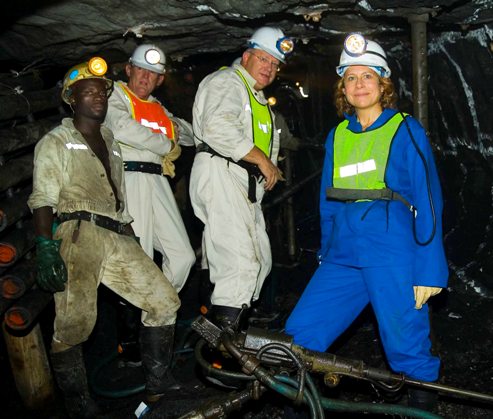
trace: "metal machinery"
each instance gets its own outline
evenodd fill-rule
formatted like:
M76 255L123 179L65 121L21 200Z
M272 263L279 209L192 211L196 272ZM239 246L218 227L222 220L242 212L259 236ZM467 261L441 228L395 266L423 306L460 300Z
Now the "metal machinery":
M381 369L372 368L361 361L341 358L329 353L315 352L294 344L290 335L252 327L245 331L237 332L230 328L224 330L220 329L204 317L199 317L192 324L192 328L203 338L196 344L195 353L198 362L207 375L245 381L245 390L232 392L225 397L214 400L184 415L179 419L196 419L225 418L232 412L239 409L248 400L259 400L262 394L270 390L280 393L298 404L307 403L312 419L323 419L326 411L373 413L390 414L416 418L439 418L440 416L417 409L400 405L351 402L337 400L321 397L309 373L323 374L323 383L329 387L335 387L339 384L341 377L345 376L368 381L384 390L396 392L406 385L422 388L457 397L473 399L486 403L493 403L493 396L452 387L440 384L415 380ZM224 356L236 359L242 369L242 373L222 370L207 362L202 355L202 351L206 345L222 352Z

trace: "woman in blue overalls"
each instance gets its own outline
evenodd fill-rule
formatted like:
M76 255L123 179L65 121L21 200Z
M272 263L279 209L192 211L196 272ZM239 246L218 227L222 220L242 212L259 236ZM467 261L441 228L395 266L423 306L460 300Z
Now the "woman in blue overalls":
M286 323L286 333L293 335L295 343L313 350L324 351L347 329L369 302L372 306L379 325L380 337L392 370L417 380L434 381L438 379L440 360L431 354L430 329L427 300L447 286L448 272L442 241L442 201L440 185L430 145L424 129L417 120L394 109L396 96L384 50L375 42L366 40L359 34L351 34L346 39L337 72L341 78L337 83L335 100L338 113L346 118L328 134L320 196L321 234L320 264ZM435 394L416 390L410 392L409 405L430 410L436 402Z

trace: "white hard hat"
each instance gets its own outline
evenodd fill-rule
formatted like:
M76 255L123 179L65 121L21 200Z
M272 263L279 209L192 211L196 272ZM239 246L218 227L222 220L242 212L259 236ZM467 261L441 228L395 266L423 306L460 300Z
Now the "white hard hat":
M155 45L151 44L142 44L136 48L128 62L134 65L151 71L160 74L164 74L166 70L165 69L165 65L166 59L165 55L161 49Z
M386 54L379 44L370 40L366 40L361 34L351 34L346 38L344 48L341 54L339 64L336 68L337 73L341 78L349 66L358 65L367 66L373 69L382 77L388 78L391 74L391 70L388 66Z
M292 39L285 36L283 32L278 28L267 27L263 27L256 30L248 41L248 47L250 48L261 49L274 57L284 63L287 55L288 55L293 51L294 43Z

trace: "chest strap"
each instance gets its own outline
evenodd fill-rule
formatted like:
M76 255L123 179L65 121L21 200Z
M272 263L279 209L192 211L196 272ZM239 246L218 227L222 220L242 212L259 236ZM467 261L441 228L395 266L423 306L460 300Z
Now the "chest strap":
M412 213L417 209L412 205L401 195L388 188L378 189L371 189L367 190L361 189L349 189L329 187L326 190L326 198L346 202L353 202L359 200L394 200L402 202Z
M243 160L235 161L228 157L224 156L217 152L208 145L202 141L196 148L196 153L202 152L206 152L211 154L212 156L216 156L224 159L231 163L235 164L241 167L247 171L248 175L248 198L251 203L257 202L256 195L256 183L261 181L263 178L263 176L257 165Z

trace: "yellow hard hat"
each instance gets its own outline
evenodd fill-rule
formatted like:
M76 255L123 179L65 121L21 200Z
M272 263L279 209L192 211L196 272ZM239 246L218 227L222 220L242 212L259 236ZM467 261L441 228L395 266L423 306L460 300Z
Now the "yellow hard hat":
M100 57L93 57L89 61L77 65L71 68L66 74L63 81L63 86L61 95L64 102L68 104L70 103L70 98L72 91L71 86L78 81L85 79L102 79L106 81L109 95L113 86L113 81L105 77L104 76L108 68L105 60Z

